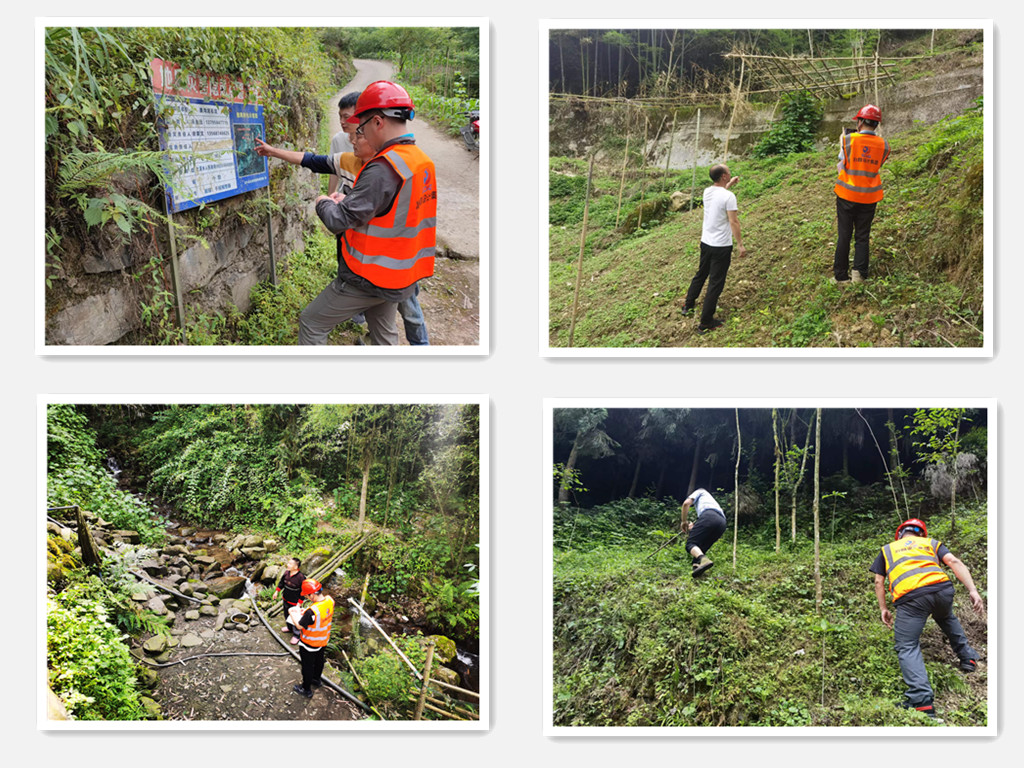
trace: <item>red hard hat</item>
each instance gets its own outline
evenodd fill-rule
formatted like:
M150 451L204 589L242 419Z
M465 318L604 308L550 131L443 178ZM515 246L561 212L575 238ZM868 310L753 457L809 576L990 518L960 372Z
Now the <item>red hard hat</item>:
M904 529L911 527L920 529L922 536L927 537L928 535L927 529L925 524L921 519L912 518L900 524L896 530L895 539L898 541Z
M382 80L370 84L361 93L356 103L354 115L347 121L351 123L360 123L359 115L371 110L382 110L387 116L402 119L412 119L414 111L414 104L407 91L402 87L392 82Z
M875 122L881 122L881 112L879 108L872 104L868 104L859 110L854 119L857 120L861 119L868 120Z
M322 587L321 583L313 579L305 579L302 583L300 592L302 596L307 596L321 591Z

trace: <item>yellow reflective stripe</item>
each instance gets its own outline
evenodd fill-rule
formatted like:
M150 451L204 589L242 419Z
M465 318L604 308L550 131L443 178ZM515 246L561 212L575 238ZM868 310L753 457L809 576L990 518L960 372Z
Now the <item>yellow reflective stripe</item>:
M836 182L837 185L855 192L867 194L882 191L881 185L866 187L855 186L838 178Z

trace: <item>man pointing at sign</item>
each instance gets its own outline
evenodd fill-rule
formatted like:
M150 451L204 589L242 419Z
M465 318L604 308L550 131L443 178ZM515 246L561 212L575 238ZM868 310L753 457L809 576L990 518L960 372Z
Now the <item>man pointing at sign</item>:
M418 280L433 275L436 240L436 177L433 161L415 145L414 136L406 131L406 122L414 117L414 104L404 88L388 81L376 81L361 92L351 122L357 125L356 133L366 139L375 153L358 172L351 193L317 197L315 210L326 228L338 236L338 276L300 313L299 344L325 344L330 329L362 312L366 318L372 343L380 345L397 345L396 304L416 293ZM301 165L317 172L331 172L329 168L315 167L324 157L305 153ZM279 157L283 151L260 142L256 150L261 155Z

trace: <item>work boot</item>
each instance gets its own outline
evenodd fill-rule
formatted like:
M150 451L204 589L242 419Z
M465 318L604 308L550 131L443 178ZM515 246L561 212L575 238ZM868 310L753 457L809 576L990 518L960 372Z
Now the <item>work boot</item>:
M977 663L976 660L970 659L962 659L960 662L959 667L962 671L970 673L975 671L977 667Z
M713 566L713 562L706 555L702 555L698 561L694 562L692 569L692 577L697 578Z
M721 327L725 324L722 320L715 318L707 325L701 324L698 327L698 332L702 333L706 333L714 330Z
M313 694L313 690L308 690L301 685L297 684L293 686L293 691L303 696L308 699L312 698Z
M914 705L906 701L903 701L898 705L902 708L907 709L912 709L922 713L933 719L937 719L933 704Z
M862 283L867 282L868 278L859 271L857 270L851 270L851 278L853 283Z

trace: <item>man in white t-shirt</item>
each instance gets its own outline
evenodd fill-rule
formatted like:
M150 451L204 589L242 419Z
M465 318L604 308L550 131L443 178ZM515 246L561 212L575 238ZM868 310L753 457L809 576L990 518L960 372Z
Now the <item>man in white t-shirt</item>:
M713 563L707 555L708 550L722 535L726 529L727 520L721 507L708 491L699 487L685 499L682 505L681 530L689 532L685 548L692 558L692 575L695 579L712 567ZM688 522L688 512L691 507L695 507L697 519L694 523Z
M342 153L355 151L349 135L355 131L356 125L347 122L353 116L360 91L355 91L344 95L338 103L339 118L342 129L332 137L330 145L329 156L334 157ZM347 195L349 190L343 189L346 185L351 187L352 178L346 174L341 177L335 174L331 174L328 184L328 197L338 190Z
M703 333L722 326L724 322L714 317L719 297L724 287L727 273L730 265L734 238L740 257L745 257L747 252L742 242L736 197L730 190L740 177L732 177L724 163L712 167L709 172L713 185L704 190L704 214L700 250L699 266L687 292L682 312L687 318L693 314L696 300L708 280L708 288L703 304L698 330Z

